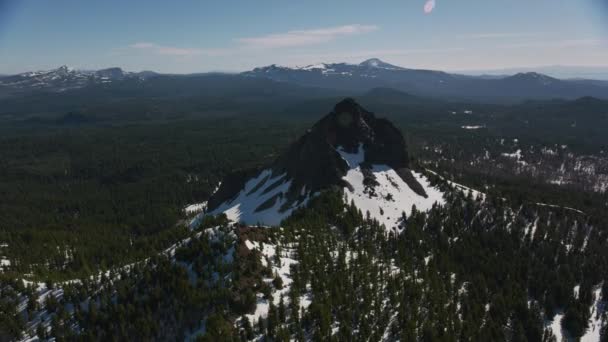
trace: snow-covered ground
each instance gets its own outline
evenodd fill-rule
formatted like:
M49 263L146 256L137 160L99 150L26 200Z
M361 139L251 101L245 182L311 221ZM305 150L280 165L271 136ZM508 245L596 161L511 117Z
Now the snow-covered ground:
M5 269L11 266L11 262L9 259L2 255L2 250L8 247L8 244L4 243L0 243L0 272L1 272Z
M462 129L471 130L475 130L485 128L485 126L483 125L464 125L466 126L461 126Z
M427 194L426 198L417 194L408 185L393 169L386 165L372 165L371 170L378 184L374 189L373 196L364 184L364 175L360 165L365 159L364 148L360 145L357 153L348 153L339 147L337 151L348 164L349 169L344 179L352 186L352 190L348 188L344 189L347 203L354 202L355 206L365 215L368 211L371 217L376 219L388 229L399 228L403 212L409 215L414 204L417 210L428 211L435 203L444 204L443 193L438 189L431 186L428 180L421 174L412 171L413 176L422 186Z
M293 281L290 274L291 266L299 263L290 256L295 251L288 246L281 246L281 252L277 259L277 245L255 241L245 240L246 247L251 250L255 249L259 251L262 255L261 261L263 266L268 266L268 261L270 261L272 272L280 277L283 285L281 289L273 289L271 298L265 299L262 293L256 293L257 300L255 312L246 315L253 325L261 318L267 318L271 300L274 305L278 306L280 302L281 296L283 296L284 304L288 306L289 300L289 293L291 284ZM310 305L311 301L310 295L304 295L300 297L300 307L305 309ZM264 281L270 284L274 278L265 278Z
M564 314L563 313L559 313L554 316L552 321L548 323L548 327L552 332L555 336L557 342L561 342L564 341L564 335L562 329L561 323L564 316Z
M46 331L50 331L51 322L53 315L47 311L44 305L47 299L52 294L56 299L61 299L64 293L63 286L65 285L82 283L82 279L74 279L56 283L53 289L49 289L45 282L36 282L22 279L24 286L29 286L33 287L40 309L34 313L31 320L27 323L26 330L22 332L22 338L18 341L23 342L38 341L35 332L38 325L42 324ZM209 241L218 243L224 240L236 240L236 235L232 229L226 230L219 226L216 226L197 232L190 237L180 240L157 255L166 257L186 268L191 278L198 275L193 274L192 265L180 263L175 260L175 253L177 249L186 245L194 238L198 238L203 234L207 234ZM101 286L101 279L104 277L112 281L121 279L121 271L130 272L134 267L148 262L151 258L145 258L143 260L118 267L111 270L100 271L90 276L89 280L93 282L99 283L99 290L104 289ZM235 249L233 245L221 256L224 263L233 263ZM18 307L18 311L23 313L26 309L28 299L25 295L21 295ZM90 297L79 304L84 309L88 308ZM75 312L73 305L66 306L68 314L71 315ZM198 332L204 332L204 323L198 330L192 333L189 337L193 337Z
M606 309L606 302L601 301L602 291L602 286L600 285L595 289L594 294L594 301L590 309L591 316L589 321L589 325L585 333L581 338L580 342L596 342L600 341L600 335L601 329L603 325L602 314Z
M207 207L207 203L206 201L204 202L191 204L187 206L184 208L184 212L187 214L191 214L203 212L206 208Z
M11 264L10 260L9 260L4 257L0 257L0 271L5 270L3 269L7 268L11 266Z
M310 65L304 67L298 68L296 69L303 70L313 70L317 69L320 70L327 69L327 65L322 63L318 64Z
M246 183L244 189L232 200L224 203L208 214L215 215L225 213L230 220L236 222L243 222L251 225L258 224L273 226L279 225L282 220L290 215L292 211L306 204L311 195L310 193L304 193L303 199L295 203L285 210L281 210L282 206L287 202L286 196L292 181L288 180L285 174L279 175L274 175L272 170L268 169L263 171L257 176L251 179ZM270 205L264 205L264 209L259 207L270 202L267 201L275 201Z
M446 179L442 176L435 172L429 169L425 169L427 173L428 172L438 177L439 177L455 188L461 191L466 194L470 193L473 198L485 198L486 194L477 190L468 187L461 184L450 181Z

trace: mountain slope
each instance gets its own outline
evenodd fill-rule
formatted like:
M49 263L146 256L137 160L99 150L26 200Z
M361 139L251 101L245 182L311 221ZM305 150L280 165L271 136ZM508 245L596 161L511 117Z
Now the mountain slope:
M414 204L420 209L427 210L443 196L431 187L423 176L411 173L406 144L399 130L386 120L377 118L361 107L353 99L346 99L337 104L331 113L320 120L303 136L295 142L268 168L261 171L235 173L222 183L219 189L209 201L209 214L225 213L232 221L256 224L277 225L295 209L305 205L310 199L321 191L329 189L342 189L361 211L370 213L388 228L398 227L402 212L409 212Z

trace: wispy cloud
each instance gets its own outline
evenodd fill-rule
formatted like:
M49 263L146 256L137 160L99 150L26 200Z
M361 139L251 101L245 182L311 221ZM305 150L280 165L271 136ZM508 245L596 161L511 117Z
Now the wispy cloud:
M328 42L332 41L340 37L362 34L372 32L380 29L375 25L366 25L355 24L334 27L304 30L296 30L280 33L266 35L255 37L249 37L236 39L236 42L249 47L264 48L273 48L292 47L312 45Z
M224 54L228 51L224 49L209 49L187 48L183 48L170 46L166 46L148 42L139 42L129 46L130 48L149 51L153 53L158 55L162 55L182 57L188 57L204 55L207 56L219 56Z
M313 45L332 41L341 37L362 34L375 31L379 29L377 25L366 25L354 24L333 27L303 30L294 30L283 33L270 34L256 37L250 37L233 39L234 45L227 48L200 48L168 46L150 42L139 42L129 45L130 49L140 50L159 55L180 57L209 56L223 56L240 52L247 50L263 48L281 48Z
M536 37L544 35L544 33L535 32L531 33L503 33L497 32L499 33L479 33L467 34L459 35L458 38L463 39L494 39L519 38L532 37Z

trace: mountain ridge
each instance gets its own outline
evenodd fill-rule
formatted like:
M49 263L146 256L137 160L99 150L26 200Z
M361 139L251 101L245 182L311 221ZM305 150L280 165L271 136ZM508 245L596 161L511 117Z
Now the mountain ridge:
M78 89L93 85L102 85L124 80L131 79L142 81L159 74L150 71L138 72L125 72L121 67L113 67L96 70L80 70L69 67L66 64L54 69L43 71L24 72L19 74L0 77L0 87L10 88L22 91L35 90L48 90L56 92L62 92L67 90Z
M608 99L608 82L597 80L575 79L560 79L536 72L524 72L511 75L497 76L475 76L431 70L405 68L387 63L377 58L372 58L358 64L338 63L322 63L300 67L288 67L275 64L255 68L249 71L227 75L261 79L301 86L345 92L345 95L366 92L375 88L391 88L417 96L491 103L512 103L527 100L574 99L587 96ZM132 89L148 85L150 80L160 78L160 82L190 82L198 76L205 75L225 75L214 73L177 75L155 73L150 71L136 72L126 72L117 67L91 71L76 70L63 66L49 71L29 72L16 75L0 77L0 93L19 94L37 91L61 92L100 85L107 88Z

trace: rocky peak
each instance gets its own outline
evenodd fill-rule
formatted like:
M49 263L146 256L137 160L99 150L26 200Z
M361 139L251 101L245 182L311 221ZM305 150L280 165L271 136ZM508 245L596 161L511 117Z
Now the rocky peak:
M377 58L372 58L367 60L366 60L359 64L360 67L375 68L389 69L393 69L397 70L398 69L402 69L402 68L385 62Z
M406 144L401 132L386 119L376 118L374 114L364 109L352 99L348 98L335 105L334 109L319 121L283 153L271 166L272 176L278 179L277 183L290 180L289 190L285 194L287 206L299 200L303 193L315 192L334 187L341 189L349 186L343 179L349 169L349 165L338 151L353 153L362 153L364 157L361 167L369 170L373 165L385 165L393 169L411 188L422 196L425 196L424 191L411 175ZM251 173L243 173L238 177L230 177L231 182L224 182L216 194L209 200L209 207L212 211L218 205L233 198L251 177Z
M372 113L368 112L364 109L351 98L348 98L335 105L333 111L318 122L311 130L318 130L326 142L335 148L340 146L347 150L352 151L359 146L360 143L368 144L373 142L375 133L373 129L370 125L375 119Z

